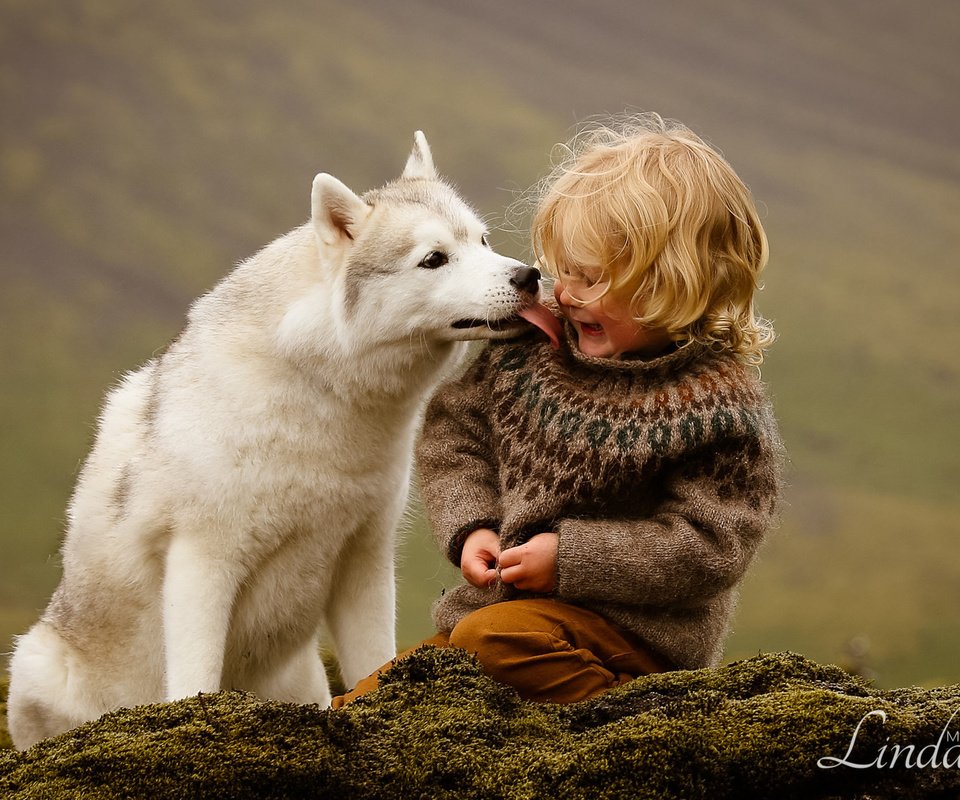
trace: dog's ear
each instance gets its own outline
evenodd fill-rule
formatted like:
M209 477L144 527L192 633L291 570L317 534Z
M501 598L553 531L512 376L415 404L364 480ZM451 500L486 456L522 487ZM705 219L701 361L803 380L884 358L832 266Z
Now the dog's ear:
M329 245L336 245L344 239L352 240L371 209L366 203L337 178L322 172L315 177L312 187L312 219L318 235L322 242Z
M435 180L437 176L430 149L425 136L422 131L416 131L414 138L414 147L408 159L401 177L408 179L426 179Z

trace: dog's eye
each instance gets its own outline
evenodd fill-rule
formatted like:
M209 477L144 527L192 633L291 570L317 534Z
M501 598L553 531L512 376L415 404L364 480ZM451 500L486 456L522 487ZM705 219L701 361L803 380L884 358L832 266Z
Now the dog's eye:
M440 251L432 251L422 259L419 266L428 269L436 269L443 266L448 262L448 258L447 254Z
M487 233L484 233L481 238L481 242L483 246L489 248L491 247L489 237Z

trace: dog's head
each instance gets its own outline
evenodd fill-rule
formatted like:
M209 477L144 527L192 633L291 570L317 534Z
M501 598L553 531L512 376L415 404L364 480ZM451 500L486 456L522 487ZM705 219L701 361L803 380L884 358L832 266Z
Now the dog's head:
M510 337L528 328L528 319L546 330L553 331L538 302L540 272L491 250L485 224L451 187L438 177L425 136L419 130L401 178L360 197L331 175L319 174L313 182L312 219L322 263L337 270L343 325L379 341L411 339L448 341Z

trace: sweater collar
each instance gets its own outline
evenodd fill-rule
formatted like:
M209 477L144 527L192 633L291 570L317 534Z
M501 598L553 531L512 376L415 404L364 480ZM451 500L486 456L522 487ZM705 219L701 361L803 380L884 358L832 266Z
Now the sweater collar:
M613 359L590 356L583 353L578 347L576 331L568 321L563 319L563 335L561 341L561 352L565 352L574 361L592 369L641 374L651 374L663 372L671 372L709 353L708 348L697 342L691 341L674 347L662 355L652 359L630 358L628 353L624 359Z

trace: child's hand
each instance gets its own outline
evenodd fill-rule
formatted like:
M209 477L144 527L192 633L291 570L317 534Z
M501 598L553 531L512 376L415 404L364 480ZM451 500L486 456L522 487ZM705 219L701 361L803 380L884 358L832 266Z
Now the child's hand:
M535 535L524 544L502 551L499 558L500 579L505 583L511 584L518 589L540 593L550 593L556 588L557 574L558 534L553 532L546 532Z
M464 543L461 553L461 571L465 579L471 584L480 588L488 588L496 582L498 577L496 568L497 560L500 554L499 536L493 530L481 528L470 533Z

